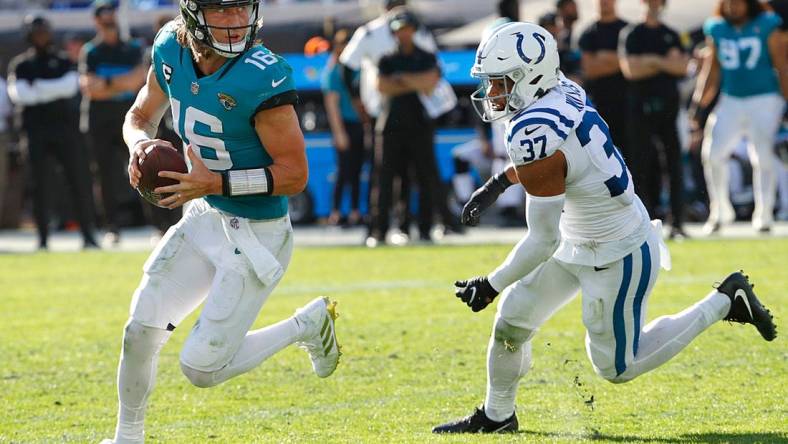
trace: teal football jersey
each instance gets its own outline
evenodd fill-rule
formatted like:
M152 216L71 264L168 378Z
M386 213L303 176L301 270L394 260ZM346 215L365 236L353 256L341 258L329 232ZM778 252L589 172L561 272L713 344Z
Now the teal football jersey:
M779 16L771 12L762 13L742 27L735 27L720 17L709 18L704 25L704 31L705 35L712 38L717 48L717 55L721 68L721 91L726 94L737 97L746 97L763 94L779 93L780 89L778 81L769 52L768 39L771 33L780 26L782 22Z
M262 45L255 45L243 54L227 61L219 70L209 76L198 76L190 51L176 42L175 23L171 22L158 33L153 46L152 57L156 78L161 87L169 96L174 128L185 144L199 147L199 153L209 170L220 171L259 168L272 165L272 159L263 146L254 128L254 115L261 110L287 103L294 103L297 98L291 68L285 60ZM212 195L204 197L210 205L224 212L251 219L270 219L287 215L288 203L285 196L250 196L228 197Z

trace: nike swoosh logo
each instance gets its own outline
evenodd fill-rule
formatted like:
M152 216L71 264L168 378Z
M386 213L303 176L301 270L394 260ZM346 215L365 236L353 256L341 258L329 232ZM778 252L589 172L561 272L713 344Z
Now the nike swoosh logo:
M500 427L496 429L491 431L491 433L496 433L501 431L510 426L511 422L507 422Z
M287 77L285 77L277 81L272 81L271 85L273 89L274 88L278 87L281 83L285 81Z
M476 294L477 290L476 287L471 287L470 289L471 293L471 297L469 301L468 300L468 304L472 304L475 299Z
M498 57L496 58L500 61L504 61L509 59L511 57Z
M609 269L609 267L598 267L594 266L594 271L603 271Z
M524 131L525 135L529 135L532 134L540 128L538 127L531 129L530 131L526 128Z
M750 305L745 291L741 289L737 289L734 295L734 301L738 298L742 298L743 301L747 309L751 319L754 319Z

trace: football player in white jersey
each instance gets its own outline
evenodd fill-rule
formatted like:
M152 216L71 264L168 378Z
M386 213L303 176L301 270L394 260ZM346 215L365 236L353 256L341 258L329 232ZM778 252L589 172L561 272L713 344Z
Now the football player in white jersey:
M709 326L722 319L753 324L767 341L777 336L770 313L759 303L746 276L734 272L700 301L678 314L661 317L644 326L647 303L661 264L669 268L669 256L661 237L661 223L651 221L633 189L632 179L609 134L607 125L587 99L584 90L561 74L555 39L544 29L531 23L504 24L480 43L472 73L483 85L471 98L484 120L508 119L506 141L511 165L476 191L463 210L463 223L476 225L479 216L511 183L520 182L527 194L528 234L517 244L501 266L488 275L456 282L456 295L475 312L480 311L502 293L488 349L487 388L485 403L466 418L435 427L435 433L484 433L516 431L515 398L518 382L531 366L531 339L550 316L582 290L582 319L587 331L585 348L597 374L613 383L626 382L667 362Z

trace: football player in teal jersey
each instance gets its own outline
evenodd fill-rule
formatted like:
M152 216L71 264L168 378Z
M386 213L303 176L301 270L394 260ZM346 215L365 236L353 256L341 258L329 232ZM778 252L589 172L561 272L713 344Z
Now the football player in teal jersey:
M115 437L105 443L144 443L144 418L147 400L153 387L159 351L182 320L204 302L198 321L190 331L179 358L183 374L197 387L211 387L248 371L288 345L296 343L307 351L318 377L330 376L338 364L339 350L334 331L335 305L321 296L295 312L294 316L262 329L249 331L262 306L287 269L292 251L292 230L287 211L287 196L303 191L308 177L305 144L293 105L297 98L288 62L253 40L260 23L260 0L180 0L180 16L160 31L153 46L151 66L146 83L126 117L123 136L130 150L129 181L136 188L141 177L139 164L154 145L169 145L166 141L155 139L156 127L169 106L176 130L182 139L190 165L190 173L160 172L160 176L176 179L178 184L159 188L155 193L173 193L159 204L172 208L189 203L181 220L167 232L144 265L142 281L135 292L125 330L118 373L119 411Z
M710 53L699 76L694 98L698 108L707 108L713 100L719 86L720 98L706 125L702 154L710 204L710 213L705 230L708 234L717 232L721 226L734 220L735 214L729 198L728 159L739 142L746 136L753 169L753 188L755 205L752 221L754 229L763 232L769 232L773 223L773 214L776 190L776 180L779 164L773 148L788 94L788 60L786 56L786 33L779 29L782 21L776 14L766 11L758 0L720 0L715 18L709 18L703 26Z

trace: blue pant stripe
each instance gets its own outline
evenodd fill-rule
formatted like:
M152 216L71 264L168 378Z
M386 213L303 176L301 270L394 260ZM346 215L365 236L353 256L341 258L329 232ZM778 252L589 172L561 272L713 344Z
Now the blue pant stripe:
M643 299L649 286L651 271L651 264L650 249L647 242L644 242L640 249L642 256L642 262L641 273L633 304L634 324L634 328L633 355L637 355L639 343L639 338L641 327L641 310Z
M633 260L632 253L623 258L623 271L622 282L614 305L613 318L614 336L616 344L615 349L615 364L617 376L623 373L626 369L626 351L627 347L626 340L626 335L624 319L624 307L632 275L632 270Z

